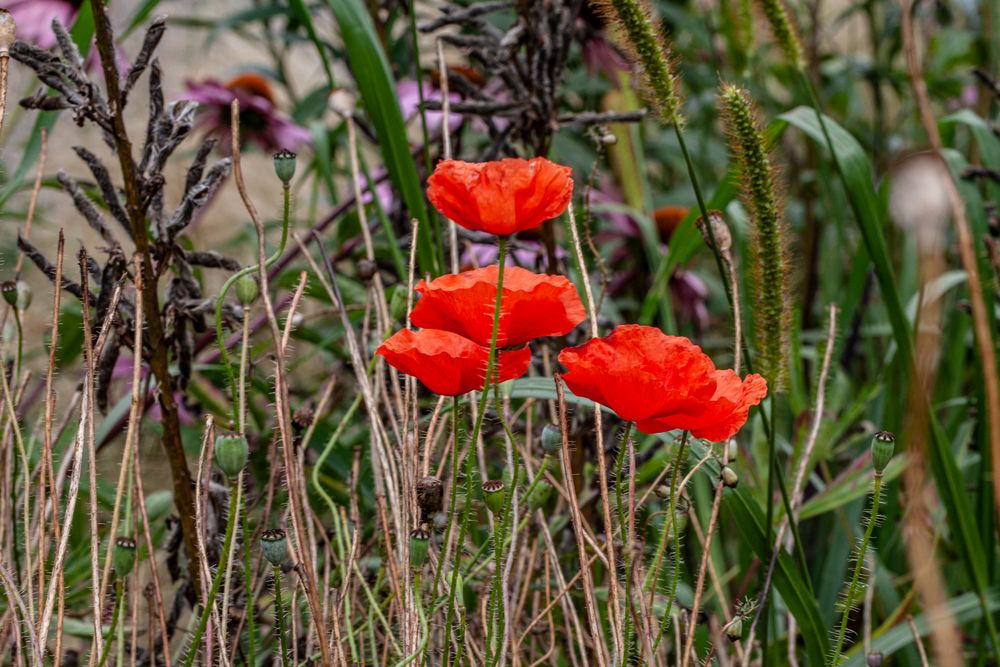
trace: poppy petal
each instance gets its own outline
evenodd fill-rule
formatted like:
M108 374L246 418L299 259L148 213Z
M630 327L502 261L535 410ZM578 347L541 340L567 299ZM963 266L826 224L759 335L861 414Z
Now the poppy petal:
M415 377L436 394L450 396L461 395L483 387L487 371L488 349L458 334L434 329L423 329L419 331L404 329L395 333L376 350L388 363L401 372ZM525 373L530 365L531 353L527 345L520 348L500 351L498 357L498 383L519 377Z
M719 375L716 392L712 399L703 405L701 410L692 414L679 414L660 417L656 419L637 422L637 429L645 433L659 433L677 429L690 430L692 436L715 442L723 441L732 437L746 422L750 407L757 405L766 396L767 390L766 380L761 375L751 374L741 381L732 370L718 371Z

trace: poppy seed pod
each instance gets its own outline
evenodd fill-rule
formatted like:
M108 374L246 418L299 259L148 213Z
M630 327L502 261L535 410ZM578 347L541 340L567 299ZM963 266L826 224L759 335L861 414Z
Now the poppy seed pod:
M0 283L0 293L8 304L12 306L15 306L17 302L17 286L15 281L10 280Z
M266 529L261 535L260 540L261 547L263 554L270 564L274 566L278 566L284 561L287 556L287 539L285 531L279 528Z
M240 277L236 282L235 289L238 300L245 307L250 306L257 298L259 294L259 286L257 280L253 275L248 274Z
M416 528L410 532L410 563L415 568L420 568L427 562L429 550L430 534L422 528Z
M505 497L505 485L503 481L499 480L488 480L482 483L482 490L485 503L490 511L495 514L499 513L504 503Z
M136 543L134 539L124 536L116 539L113 554L113 564L116 577L121 579L127 576L131 571L135 562L136 548Z
M443 486L441 480L433 476L427 476L418 480L415 487L417 503L421 511L422 517L428 517L442 510Z
M236 478L243 469L248 459L248 441L243 435L220 435L216 437L214 447L215 461L221 471L229 478Z
M872 464L877 475L881 475L893 456L895 436L891 433L886 431L880 431L874 434L871 445Z
M285 186L288 186L294 176L296 169L296 154L286 149L280 149L273 157L275 173Z
M734 469L727 465L722 467L720 474L720 477L724 485L729 488L735 488L738 484L739 480L738 475Z
M546 424L542 430L541 439L543 451L548 454L553 454L557 453L561 450L562 440L562 435L560 429L556 426L552 424Z

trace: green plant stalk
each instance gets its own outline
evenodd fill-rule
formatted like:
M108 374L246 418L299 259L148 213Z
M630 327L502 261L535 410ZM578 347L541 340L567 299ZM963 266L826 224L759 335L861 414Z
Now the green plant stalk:
M622 667L627 667L629 653L628 648L632 630L631 617L631 541L632 537L628 530L628 524L622 498L622 485L624 474L624 463L633 424L630 420L626 425L622 441L623 445L619 449L616 466L616 472L615 493L619 524L619 528L624 546L623 551L623 558L625 574L625 592L624 617L622 622L624 651L622 657ZM634 470L629 472L634 476Z
M228 278L224 283L216 300L215 314L216 336L217 345L220 352L220 361L226 370L230 386L233 392L237 392L237 383L230 362L222 330L222 313L225 297L236 281L243 277L259 270L259 266L255 264L242 269ZM287 242L290 216L290 186L283 184L282 190L283 198L282 231L278 247L265 261L265 269L270 267L282 256ZM238 413L236 396L232 401L234 423L241 424L241 417Z
M444 537L444 545L449 545L457 506L457 477L459 461L458 432L458 424L460 404L459 396L454 396L452 404L452 454L451 471L452 479L449 497L448 521ZM433 581L433 586L431 590L432 595L436 595L439 587L445 559L439 558Z
M768 543L768 564L773 557L776 546L771 538L773 519L773 498L777 464L776 431L776 406L777 394L773 394L770 398L770 427L767 432L768 460L768 469L766 507L766 516L764 528ZM763 594L766 600L760 611L761 617L761 653L762 665L768 666L768 633L771 607L769 591L765 590ZM803 569L803 576L808 579L808 570ZM789 512L789 517L793 516Z
M199 652L198 645L204 633L226 569L224 565L228 560L234 537L238 514L239 486L234 491L231 488L226 530L218 567L202 612L186 658L183 663L184 667L191 667Z
M274 592L275 602L275 629L279 639L279 647L282 667L287 667L287 653L286 639L284 625L284 608L281 590L281 569L279 565L273 565Z
M847 595L841 617L833 656L833 667L837 666L842 662L843 656L841 652L846 632L847 623L853 600L858 591L859 582L867 551L877 521L879 508L881 500L881 490L883 478L882 474L876 473L874 477L874 482L871 514L867 519L865 531L863 535L851 580L847 591Z
M110 646L113 642L109 641L115 632L118 622L121 610L123 598L123 581L119 577L115 585L115 605L109 629L107 633L108 641L105 642L97 667L103 667L106 663L110 650Z
M246 603L247 627L248 638L247 649L247 665L256 666L256 629L254 603L253 599L248 599ZM244 591L253 591L251 549L244 547ZM248 511L246 502L241 502L240 507L243 536L250 536Z
M487 362L487 372L479 402L477 416L470 438L466 459L466 500L456 545L456 556L451 579L448 601L448 614L445 628L451 628L454 616L454 596L457 583L459 558L468 522L471 517L472 501L472 483L473 465L472 454L480 433L485 413L489 389L492 383L502 299L502 289L508 237L500 235L498 243L498 268L497 293L494 310L492 330ZM444 664L452 666L449 643ZM461 661L461 652L455 658ZM460 649L464 649L464 645L460 645Z
M673 603L679 579L680 565L680 540L675 518L677 504L679 475L689 432L685 431L679 448L672 475L668 522L664 529L657 551L656 564L650 574L652 578L647 577L646 587L648 592L649 585L657 580L668 534L673 532L674 560L674 565L667 595L667 606L653 645L653 652L655 653L670 622Z

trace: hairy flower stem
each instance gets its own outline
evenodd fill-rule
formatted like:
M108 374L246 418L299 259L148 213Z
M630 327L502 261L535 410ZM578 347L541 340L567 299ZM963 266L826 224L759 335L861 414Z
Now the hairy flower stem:
M242 334L238 389L239 393L237 416L237 431L245 437L246 391L246 376L248 359L250 308L245 306L242 323ZM253 591L253 572L251 560L251 552L250 548L244 548L244 589L247 593L248 599L245 609L248 638L247 660L249 665L255 665L256 645L256 633L254 613L251 591ZM250 534L248 515L246 504L241 498L239 505L239 510L242 527L243 538L245 542ZM227 562L226 587L225 599L228 604L229 571ZM224 612L223 618L228 618Z
M104 645L97 667L104 667L110 652L112 641L119 619L124 596L123 578L119 578L115 585L115 604L110 626L107 633L107 640Z
M630 531L623 500L622 488L624 481L625 461L629 447L629 441L634 423L630 421L626 425L616 463L615 492L620 534L623 545L623 561L625 574L624 597L624 606L622 624L623 643L624 647L621 657L621 667L627 667L629 660L629 646L632 629L631 618L632 595L631 586L632 579L631 572L631 550L633 536ZM628 470L629 476L634 475L634 470Z
M280 565L274 565L272 570L274 583L275 617L275 631L278 636L281 663L283 667L287 667L287 658L288 654L287 647L286 632L284 626L284 619L285 615L282 594L282 575Z
M508 238L500 235L498 247L498 268L497 291L493 319L493 324L487 362L487 371L483 389L479 399L477 416L469 441L466 458L466 499L456 545L456 556L449 588L448 609L446 628L451 628L454 616L454 598L458 575L458 563L468 523L471 517L472 501L473 451L478 440L485 414L489 390L492 383L496 354L496 347L502 302L502 291ZM452 666L449 643L445 664ZM454 659L461 661L463 644Z
M242 416L239 412L238 401L236 395L238 391L237 379L233 373L222 329L222 310L227 293L240 278L258 271L259 267L256 263L242 269L228 278L224 283L216 300L215 311L216 339L220 354L220 360L227 373L230 386L234 394L231 402L232 406L234 423L238 424L242 423ZM290 185L283 183L282 188L283 203L282 224L282 231L278 246L274 252L265 260L264 268L268 269L281 258L285 248L288 236L290 215Z
M855 565L850 583L848 587L835 644L832 665L835 667L843 661L842 649L846 631L849 614L852 607L852 603L860 588L861 582L861 574L867 551L878 517L878 513L881 501L881 490L883 479L883 475L877 471L874 476L874 482L872 496L872 507L871 512L867 518L865 530L857 553Z
M186 667L192 666L199 652L199 643L205 631L209 617L214 607L214 602L222 582L233 541L235 529L239 514L239 498L241 491L242 473L239 480L230 491L230 499L227 520L226 531L218 566L195 632L192 638L187 656L183 664ZM252 605L252 600L247 602Z
M508 443L508 464L511 469L511 484L505 496L500 516L499 526L496 535L499 539L495 541L495 558L496 566L493 586L498 595L501 612L507 608L509 595L508 574L504 566L503 554L507 543L507 532L517 520L516 492L519 479L520 460L513 433L504 415L498 386L495 386L493 391L496 413L505 433ZM501 645L493 664L498 665L504 662L509 640L509 624L507 618L501 613ZM518 526L515 526L510 536L509 545L508 568L510 559L516 551Z
M684 458L688 436L688 431L684 431L672 472L668 516L657 549L654 566L647 578L645 586L647 592L651 591L659 577L659 571L669 535L673 533L674 562L667 594L667 606L652 648L655 653L664 634L670 623L672 608L678 584L680 568L680 544L679 531L676 524L676 510L679 491L678 487L680 476L680 471Z

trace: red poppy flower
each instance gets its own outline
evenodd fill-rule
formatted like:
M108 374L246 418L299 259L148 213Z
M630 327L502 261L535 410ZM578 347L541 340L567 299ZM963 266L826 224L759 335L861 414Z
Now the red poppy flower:
M517 267L506 267L504 272L503 291L497 341L497 347L513 347L522 345L537 337L563 335L570 331L586 318L585 310L572 283L565 276L539 274ZM481 345L488 346L491 340L499 270L497 264L479 269L444 275L430 282L420 281L415 290L422 295L411 313L411 321L418 327L446 330L459 334Z
M397 370L417 378L433 392L441 395L452 396L464 394L483 387L488 365L488 349L452 332L430 329L415 331L404 329L394 334L377 349L375 353L384 357ZM526 372L531 360L531 354L527 345L516 349L499 351L498 360L497 381L502 382L519 377Z
M455 160L446 160L439 163L428 180L427 195L432 204L444 215L465 228L500 235L508 235L518 231L535 227L563 212L571 199L573 187L570 168L553 163L541 156L529 160L513 158L481 163L471 163Z
M569 369L563 378L574 393L611 408L624 420L635 421L637 429L645 433L657 433L677 429L688 429L694 436L713 441L725 440L738 431L746 421L750 407L758 404L767 393L766 381L760 375L749 375L742 382L732 370L717 370L710 358L687 338L667 336L657 328L635 325L617 327L608 337L595 339L581 346L565 349L559 354L559 361Z

